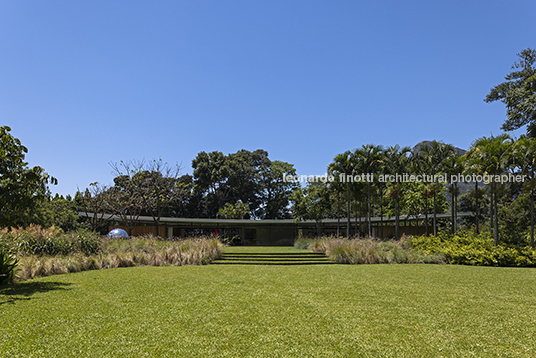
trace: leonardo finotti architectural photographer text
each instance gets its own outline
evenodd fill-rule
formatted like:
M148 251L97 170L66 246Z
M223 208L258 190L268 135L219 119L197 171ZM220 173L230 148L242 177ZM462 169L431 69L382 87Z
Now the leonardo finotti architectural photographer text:
M381 174L378 175L370 173L355 175L347 175L343 173L336 176L326 174L322 175L289 175L283 174L283 182L298 182L309 183L320 182L324 183L338 181L343 183L376 182L391 183L414 182L437 183L468 183L481 182L485 184L496 183L505 184L503 183L525 182L527 175L511 174L511 173L499 175L477 174L465 175L459 174L455 175L439 174L430 175L426 174L409 174L411 173Z

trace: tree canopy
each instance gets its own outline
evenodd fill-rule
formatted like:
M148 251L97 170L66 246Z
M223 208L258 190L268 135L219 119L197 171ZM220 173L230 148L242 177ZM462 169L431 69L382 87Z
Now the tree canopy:
M520 62L515 62L510 73L505 76L505 81L492 88L484 100L487 102L502 101L506 106L507 114L507 118L501 128L502 130L509 131L515 130L527 125L527 135L531 137L536 137L536 67L534 66L536 62L536 50L528 48L517 54Z
M46 173L43 168L37 166L30 168L25 160L25 155L28 151L26 147L22 145L19 139L10 134L11 128L3 125L0 129L0 227L8 227L23 226L27 225L40 201L41 201L47 196L47 184L52 183L54 185L57 181Z

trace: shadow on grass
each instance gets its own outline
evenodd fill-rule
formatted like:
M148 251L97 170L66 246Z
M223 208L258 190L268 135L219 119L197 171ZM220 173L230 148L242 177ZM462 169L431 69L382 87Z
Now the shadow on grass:
M71 283L55 282L23 282L5 286L0 286L0 305L7 303L11 303L12 305L15 301L24 300L30 300L32 295L39 292L46 292L58 290L68 290Z

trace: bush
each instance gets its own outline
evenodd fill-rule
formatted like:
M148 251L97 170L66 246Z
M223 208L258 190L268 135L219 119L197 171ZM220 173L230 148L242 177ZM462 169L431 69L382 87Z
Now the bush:
M17 269L18 261L14 255L10 254L8 250L5 249L5 247L0 247L0 285L12 282L15 275Z
M486 232L478 234L468 231L451 235L441 234L435 237L417 236L410 239L413 247L425 253L430 253L443 254L449 264L457 264L487 266L503 266L532 267L536 266L536 251L527 246L523 247L518 247L502 245L494 246L494 241L490 233Z

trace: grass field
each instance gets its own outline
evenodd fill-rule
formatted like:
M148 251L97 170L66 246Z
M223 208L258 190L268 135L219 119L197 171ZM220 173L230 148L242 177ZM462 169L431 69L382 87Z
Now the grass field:
M222 265L167 267L140 267L100 270L53 276L20 283L0 290L0 357L319 357L534 357L536 350L536 269L503 268L444 265L331 265ZM302 253L307 251L290 248L271 248L279 253ZM228 253L244 250L258 254L262 248L229 248Z

